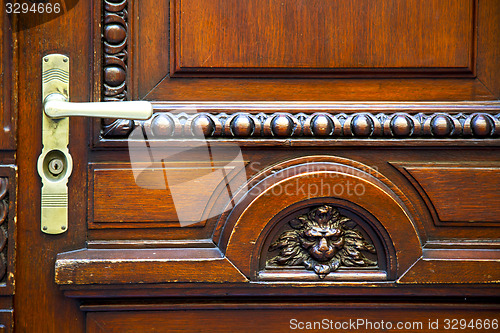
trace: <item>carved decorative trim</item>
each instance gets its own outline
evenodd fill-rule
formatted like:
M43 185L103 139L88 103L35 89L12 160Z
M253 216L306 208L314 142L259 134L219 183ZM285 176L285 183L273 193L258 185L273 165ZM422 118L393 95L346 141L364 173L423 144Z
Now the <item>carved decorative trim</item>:
M103 51L103 66L102 101L123 101L127 100L128 51L129 28L128 23L128 0L104 0L103 7L102 43ZM121 137L128 135L132 129L133 121L120 119L102 119L102 136Z
M133 127L141 127L150 139L187 138L193 138L203 136L210 138L295 138L303 137L324 138L363 138L367 137L406 138L420 137L437 138L480 138L495 137L500 135L500 114L494 115L487 113L457 114L453 115L441 112L430 114L420 113L416 114L404 113L385 114L359 113L352 114L323 112L310 114L301 113L295 114L283 112L254 114L243 112L232 114L221 113L215 114L205 112L190 114L184 113L158 112L148 121L134 121ZM121 132L129 132L133 129L126 123Z
M0 282L5 282L8 265L7 257L8 245L7 247L8 237L8 213L9 209L8 186L8 178L0 178Z
M356 229L357 224L347 217L341 215L337 209L327 204L313 209L289 222L291 229L283 232L269 247L269 251L279 250L279 254L266 261L266 267L275 266L297 266L302 265L308 270L313 270L322 279L331 272L335 271L341 267L377 267L377 261L367 258L361 251L376 254L375 246L364 239L363 235Z

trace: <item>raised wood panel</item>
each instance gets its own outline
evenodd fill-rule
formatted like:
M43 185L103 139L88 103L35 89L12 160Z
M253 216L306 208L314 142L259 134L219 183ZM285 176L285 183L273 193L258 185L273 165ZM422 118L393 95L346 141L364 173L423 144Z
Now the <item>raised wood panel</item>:
M482 0L478 2L478 14L477 55L477 75L479 80L498 98L500 98L500 69L500 8L500 2L496 0Z
M175 7L171 30L173 34L171 40L175 46L175 58L171 72L175 75L187 71L201 72L228 71L237 76L246 71L258 71L269 74L274 71L286 76L305 70L326 73L337 70L350 72L358 70L375 76L378 70L387 71L431 72L456 71L470 74L472 70L472 56L474 52L474 11L475 1L468 0L382 1L358 0L322 0L302 1L261 0L255 1L225 0L208 1L198 0L178 0L171 2Z
M368 332L389 330L387 325L381 330L381 323L390 324L392 330L396 331L399 323L404 326L398 331L407 332L445 332L445 319L464 319L468 323L472 320L498 320L499 305L491 304L463 304L450 302L438 304L419 302L408 303L386 302L379 301L372 304L341 301L333 302L322 302L311 298L312 303L302 301L293 303L279 302L254 302L247 304L228 302L220 303L208 302L204 303L140 304L105 306L83 306L88 311L99 311L87 313L87 333L134 332L247 332L252 333L256 331L263 332L311 331ZM478 332L467 326L459 332ZM133 309L146 310L132 312Z
M82 285L105 284L162 283L175 282L180 283L184 282L215 283L247 282L247 280L217 248L184 248L174 249L127 249L109 250L87 249L58 254L55 270L55 283L62 285Z
M347 79L343 80L339 79L326 80L318 79L303 80L299 79L237 79L201 78L196 80L188 78L166 78L144 98L148 100L167 101L293 101L451 101L478 100L493 100L497 98L485 86L476 80L470 79L441 79L437 80L425 79L386 79L382 80L368 79Z
M235 167L210 160L206 162L197 162L149 164L143 164L144 170L134 176L133 166L125 164L111 166L97 164L92 167L89 175L93 193L89 207L91 219L89 223L90 228L125 227L172 227L176 226L191 227L202 227L207 216L205 209L217 199L219 195L227 197L228 193L224 189L236 171Z
M463 284L467 283L472 284L487 284L500 283L500 260L499 251L492 251L494 257L489 260L461 260L456 258L436 259L421 259L412 267L408 271L398 282L401 284L421 284L421 285L438 283L445 284Z
M429 200L430 208L434 209L440 222L500 222L500 168L496 166L485 167L477 166L458 166L457 164L445 165L428 164L419 166L405 165L399 165L408 172L418 185L417 187Z

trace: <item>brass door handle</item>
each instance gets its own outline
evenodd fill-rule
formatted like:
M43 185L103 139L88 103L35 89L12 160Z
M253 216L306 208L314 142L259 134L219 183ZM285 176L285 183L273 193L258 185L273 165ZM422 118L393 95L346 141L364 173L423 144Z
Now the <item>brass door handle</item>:
M47 96L44 101L44 111L47 116L51 118L59 118L71 116L81 116L90 117L109 118L132 119L146 120L152 116L153 112L152 103L145 101L111 102L98 102L80 103L68 102L65 96L59 93L54 93Z
M68 228L68 192L67 183L72 171L72 158L68 150L69 138L69 121L68 116L80 116L145 120L151 117L153 112L152 104L146 101L124 102L117 102L75 103L69 102L69 57L61 54L52 54L42 57L42 100L43 104L42 121L42 140L43 146L42 151L38 159L37 168L42 181L41 198L41 231L48 234L57 234L64 233Z

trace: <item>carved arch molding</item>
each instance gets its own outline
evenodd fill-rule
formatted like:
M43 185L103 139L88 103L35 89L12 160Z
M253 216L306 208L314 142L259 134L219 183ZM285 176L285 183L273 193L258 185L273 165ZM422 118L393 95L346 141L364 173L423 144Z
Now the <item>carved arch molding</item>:
M216 242L229 260L250 280L273 281L380 281L395 280L417 261L422 253L419 235L424 230L412 217L412 208L404 195L386 178L370 167L350 160L329 156L315 156L292 160L274 166L252 179L249 192L237 194L239 202L221 224L222 232Z

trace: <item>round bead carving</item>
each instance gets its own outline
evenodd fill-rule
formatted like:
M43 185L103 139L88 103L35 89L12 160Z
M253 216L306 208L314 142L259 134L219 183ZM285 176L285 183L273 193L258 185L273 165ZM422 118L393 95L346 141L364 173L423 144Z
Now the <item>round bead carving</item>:
M165 114L160 114L154 118L151 124L151 128L154 136L163 137L167 137L172 135L174 129L174 125L171 119Z
M209 136L213 134L215 127L214 122L206 115L199 115L193 120L192 127L192 131L195 136Z
M371 119L366 115L356 115L352 121L352 129L353 133L357 136L368 136L372 133L373 129L373 123Z
M391 127L392 133L396 136L400 137L404 136L408 136L411 134L412 128L412 123L410 119L406 116L404 115L396 115L392 120L390 125Z
M451 121L448 116L442 115L437 115L432 119L431 123L431 127L432 133L436 136L446 136L450 134L453 130L453 125Z
M491 132L493 127L491 121L487 116L483 115L477 115L472 118L471 124L472 130L475 136L482 137L489 135Z
M126 37L126 31L124 27L118 24L109 24L104 27L104 36L106 41L113 44L118 44L124 41Z
M312 131L315 136L327 136L332 134L334 127L334 125L332 121L328 116L324 115L319 115L315 116L312 122Z
M271 124L271 128L274 135L283 137L291 135L293 131L293 123L291 119L287 116L285 115L279 115L275 116Z
M115 87L121 85L126 79L126 73L124 69L116 66L109 66L104 69L104 79L107 84Z
M231 125L231 129L234 135L238 137L244 137L249 136L253 133L254 129L254 125L255 126L253 121L249 116L245 115L237 115L232 121Z

